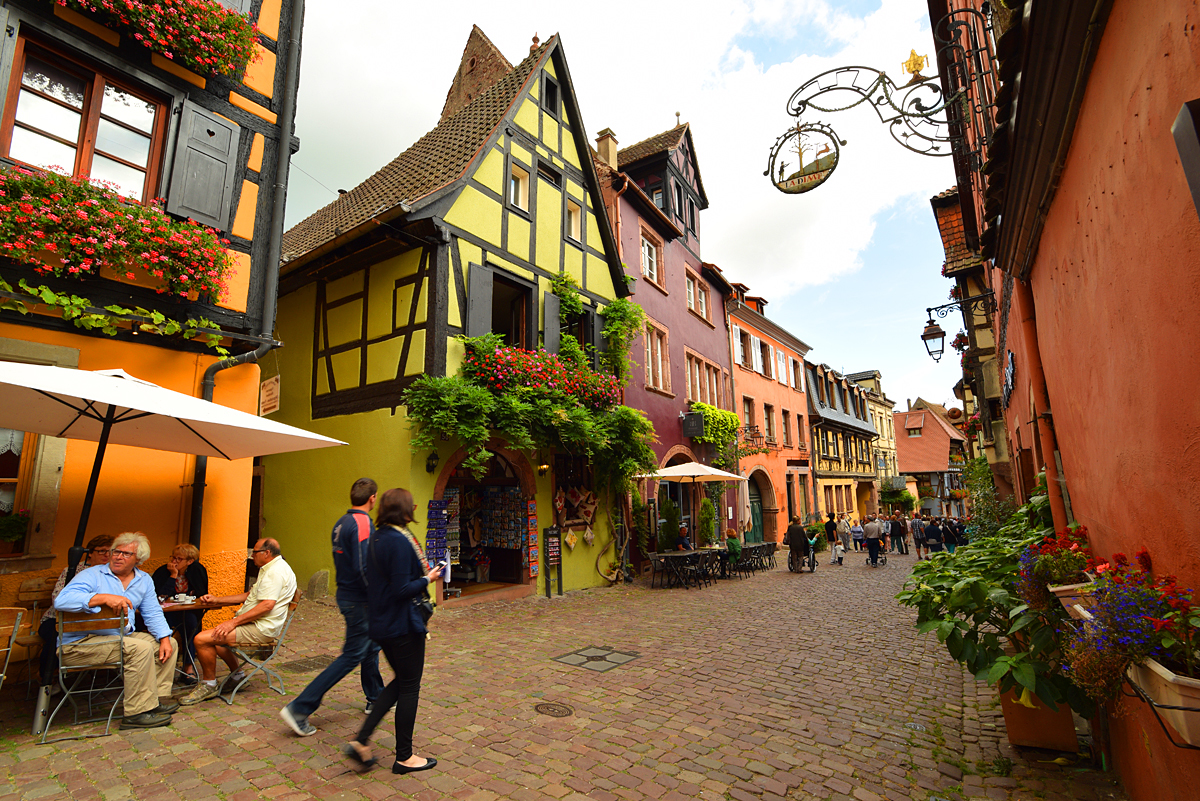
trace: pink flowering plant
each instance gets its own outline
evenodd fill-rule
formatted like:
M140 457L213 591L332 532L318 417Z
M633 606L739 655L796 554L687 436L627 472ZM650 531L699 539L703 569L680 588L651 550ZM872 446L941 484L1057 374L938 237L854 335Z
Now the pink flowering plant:
M214 230L189 220L180 222L163 212L158 201L146 206L129 202L108 186L95 186L85 178L76 178L56 173L15 168L0 172L0 247L4 256L33 267L38 274L85 279L97 276L104 266L134 281L140 272L158 283L156 292L213 303L226 297L233 265L224 240Z
M246 16L229 9L215 0L87 0L52 0L59 6L96 15L106 26L128 34L139 43L169 59L200 73L235 76L257 57L254 47L258 33L256 24Z

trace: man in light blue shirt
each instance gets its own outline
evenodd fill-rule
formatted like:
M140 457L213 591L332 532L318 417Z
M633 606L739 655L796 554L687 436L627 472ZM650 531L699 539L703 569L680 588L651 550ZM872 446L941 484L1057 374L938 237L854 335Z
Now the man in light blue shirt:
M124 676L124 716L120 729L143 729L169 725L179 704L170 698L176 655L173 646L171 629L166 623L151 577L137 567L151 555L148 541L142 533L125 533L117 537L111 547L110 562L80 572L55 599L54 606L58 611L100 613L102 607L108 607L112 614L124 614L128 620L122 640L117 629L66 633L62 639L62 658L65 665L91 664L116 659L118 643L123 642ZM133 633L133 615L135 611L141 615L150 633Z

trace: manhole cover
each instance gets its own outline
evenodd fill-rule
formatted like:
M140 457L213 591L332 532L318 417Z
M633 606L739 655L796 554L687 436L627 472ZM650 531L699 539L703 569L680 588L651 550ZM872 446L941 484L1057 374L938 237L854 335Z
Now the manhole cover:
M916 731L925 731L926 729L924 726L918 723L914 723L910 722L905 724L906 728Z
M573 715L573 709L565 704L551 703L540 703L534 706L535 711L540 714L558 718L564 718Z
M554 657L553 661L580 667L597 672L604 672L624 665L639 657L636 653L619 652L607 646L592 646L558 657Z
M329 666L336 658L336 656L325 654L292 661L280 665L281 669L291 672L309 672L321 670Z

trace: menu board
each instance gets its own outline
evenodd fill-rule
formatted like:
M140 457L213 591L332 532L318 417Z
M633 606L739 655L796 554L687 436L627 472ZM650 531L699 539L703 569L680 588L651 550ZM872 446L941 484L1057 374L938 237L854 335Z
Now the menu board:
M561 531L558 526L553 526L546 529L545 536L546 562L547 567L561 565Z

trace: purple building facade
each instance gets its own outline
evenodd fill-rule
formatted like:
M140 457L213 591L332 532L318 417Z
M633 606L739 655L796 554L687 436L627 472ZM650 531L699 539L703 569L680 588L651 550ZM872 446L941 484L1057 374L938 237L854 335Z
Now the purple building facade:
M625 405L644 411L652 421L659 440L655 448L661 467L692 461L710 463L711 448L696 443L683 433L683 417L695 401L733 412L730 350L726 301L734 290L717 267L702 260L700 242L700 214L708 205L689 124L684 124L620 150L614 132L604 128L597 137L596 162L607 210L627 274L634 279L634 298L646 313L647 327L634 351L635 370L625 393ZM662 481L657 488L647 487L649 497L670 498L681 508L682 518L694 533L701 495L699 489ZM733 505L732 493L717 511L717 532L731 525L727 512Z

